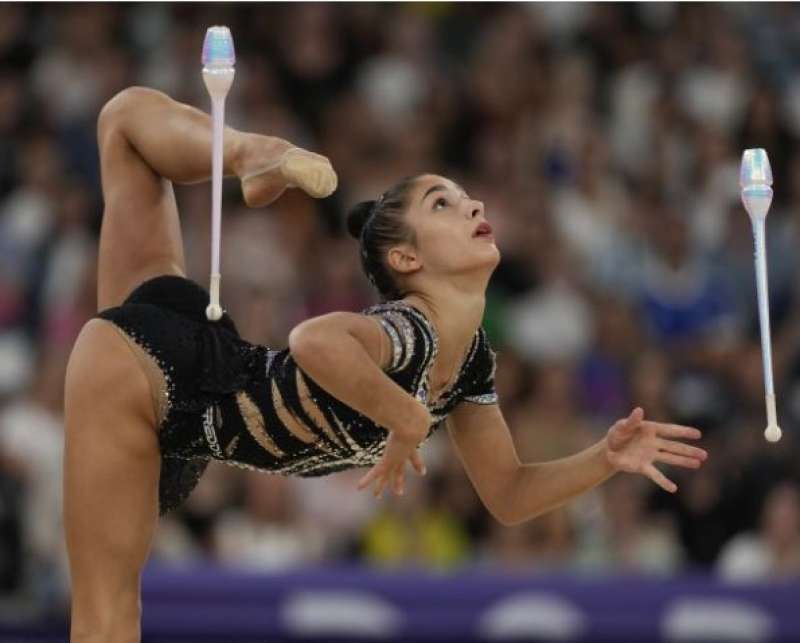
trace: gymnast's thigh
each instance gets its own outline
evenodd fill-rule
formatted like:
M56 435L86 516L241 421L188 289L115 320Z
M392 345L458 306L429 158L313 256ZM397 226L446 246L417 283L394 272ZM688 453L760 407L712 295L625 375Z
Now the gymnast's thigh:
M145 458L158 455L158 436L157 423L150 382L141 365L129 346L112 323L101 319L92 319L83 328L77 339L68 363L65 385L65 411L67 426L66 442L80 441L83 449L91 449L99 457L103 449L116 449L127 452L131 458ZM95 449L94 443L101 445Z
M72 596L71 627L73 640L84 640L113 626L119 628L103 640L138 640L141 571L149 555L158 519L158 492L160 461L158 438L154 425L148 382L127 345L108 322L96 319L89 322L79 336L68 366L65 391L64 526L69 560Z
M185 260L178 211L171 182L155 173L131 144L126 134L127 111L131 103L124 92L105 105L98 120L98 146L100 155L104 210L99 247L98 268L98 310L121 304L134 288L147 279L164 274L185 276Z

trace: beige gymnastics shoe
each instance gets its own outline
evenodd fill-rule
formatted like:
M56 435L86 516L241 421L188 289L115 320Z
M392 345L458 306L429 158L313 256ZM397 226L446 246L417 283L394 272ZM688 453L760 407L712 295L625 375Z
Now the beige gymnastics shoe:
M334 192L338 183L338 178L329 160L325 157L297 147L288 147L276 162L261 167L241 177L242 190L245 203L250 207L263 207L274 201L288 188L298 188L315 198L325 198Z

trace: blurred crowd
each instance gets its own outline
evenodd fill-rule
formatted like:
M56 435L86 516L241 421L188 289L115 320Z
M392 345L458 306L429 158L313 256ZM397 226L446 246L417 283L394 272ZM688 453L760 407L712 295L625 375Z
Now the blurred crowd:
M98 110L115 92L133 83L151 86L207 109L199 62L203 33L210 24L229 24L237 44L237 77L228 100L228 122L238 128L277 134L330 157L340 176L339 192L321 203L291 192L265 211L247 211L234 181L225 187L223 252L224 300L246 339L282 348L293 324L331 310L358 310L375 300L360 269L356 244L343 233L343 214L355 201L376 196L401 177L428 171L448 175L485 203L503 259L490 284L485 325L498 352L497 388L521 458L526 461L563 457L600 439L611 424L639 404L650 418L702 428L710 459L699 473L671 472L681 489L672 497L637 476L620 476L564 508L517 528L500 527L483 510L443 432L424 447L429 473L400 500L355 492L359 471L317 480L287 479L212 465L185 507L161 521L153 560L177 566L210 560L251 570L340 563L449 569L465 565L529 572L674 574L706 569L733 581L800 577L800 282L796 278L800 240L800 9L791 4L343 4L204 4L0 5L0 592L42 605L56 603L66 587L60 487L63 440L63 376L72 341L95 309L96 249L102 210L94 129ZM764 442L765 411L749 221L738 200L737 170L743 148L766 147L774 170L776 197L767 223L776 387L784 439L774 446ZM209 271L208 186L177 188L190 276L204 283Z

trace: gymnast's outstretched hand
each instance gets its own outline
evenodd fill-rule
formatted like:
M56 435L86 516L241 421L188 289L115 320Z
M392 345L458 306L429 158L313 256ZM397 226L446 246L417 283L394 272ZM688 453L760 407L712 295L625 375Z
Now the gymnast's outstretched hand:
M374 484L373 493L376 497L381 497L388 484L389 489L399 496L404 494L405 482L405 465L408 461L420 476L425 475L425 467L418 449L419 442L404 438L393 432L389 435L383 455L377 464L372 467L358 483L358 489L362 490Z
M698 469L707 458L707 451L687 444L680 440L695 440L702 437L701 432L695 428L649 421L645 421L643 409L636 407L627 419L618 420L609 430L607 436L607 456L611 465L617 470L645 475L666 491L674 493L678 486L655 467L655 463L662 463L692 469Z

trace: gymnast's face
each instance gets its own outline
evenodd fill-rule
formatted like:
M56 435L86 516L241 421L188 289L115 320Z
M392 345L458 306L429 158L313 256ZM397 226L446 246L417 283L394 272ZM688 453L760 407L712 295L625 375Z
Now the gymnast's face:
M459 185L442 176L425 174L417 178L409 194L405 221L413 233L413 242L391 249L389 253L389 263L398 272L411 279L415 273L423 273L429 276L479 275L487 279L499 262L500 254L495 244L491 227L484 216L484 204L469 197Z

